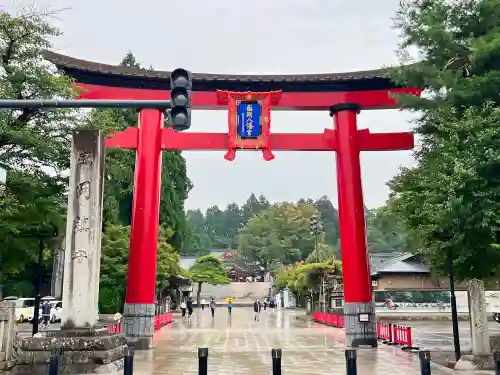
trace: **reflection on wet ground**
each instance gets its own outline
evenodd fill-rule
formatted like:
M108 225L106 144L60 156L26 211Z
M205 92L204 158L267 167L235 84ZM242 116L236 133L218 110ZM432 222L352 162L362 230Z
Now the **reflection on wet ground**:
M440 350L445 351L453 351L453 342L452 321L446 321L434 322L426 321L403 321L398 324L412 327L412 336L414 344L422 349L427 349L432 351L436 351ZM460 342L462 351L470 350L471 335L470 324L468 321L459 321L459 330ZM500 334L500 324L495 322L488 322L488 330L490 335Z
M198 373L197 347L209 347L209 374L230 375L269 374L271 370L271 348L279 348L283 349L283 373L287 375L297 374L345 374L344 343L344 334L343 330L313 323L304 318L303 313L291 311L281 312L263 311L259 321L254 321L252 310L248 308L235 308L230 318L225 309L219 308L213 321L209 311L200 311L189 321L178 318L174 324L161 330L155 337L156 348L153 354L153 363L136 358L135 374L168 374L177 375ZM363 349L358 352L358 373L374 375L378 374L407 375L420 373L418 359L414 354L402 352L399 348L382 347L378 349ZM435 368L432 374L439 375L451 372Z

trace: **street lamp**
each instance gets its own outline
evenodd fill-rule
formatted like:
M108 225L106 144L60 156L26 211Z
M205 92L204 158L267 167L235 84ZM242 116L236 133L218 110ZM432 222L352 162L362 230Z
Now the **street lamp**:
M314 251L316 255L316 261L320 261L318 252L319 238L320 233L323 231L323 226L321 220L315 215L313 215L310 220L310 232L314 237ZM322 278L322 282L320 286L320 295L322 299L319 301L321 305L321 311L326 313L325 304L325 295L324 282L324 278Z

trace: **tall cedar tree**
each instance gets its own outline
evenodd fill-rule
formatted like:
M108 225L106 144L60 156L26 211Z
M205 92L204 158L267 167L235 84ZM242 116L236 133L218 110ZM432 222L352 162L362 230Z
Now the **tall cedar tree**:
M439 270L446 273L446 256L452 254L457 279L486 278L498 274L500 263L500 251L491 245L499 242L500 214L498 203L500 199L500 111L498 107L500 86L500 0L413 0L403 2L396 16L396 26L401 32L400 54L404 64L392 75L395 82L403 85L425 89L423 98L400 97L399 101L404 107L416 112L415 130L422 144L415 153L416 167L405 168L390 184L392 191L390 208L402 219L415 241Z

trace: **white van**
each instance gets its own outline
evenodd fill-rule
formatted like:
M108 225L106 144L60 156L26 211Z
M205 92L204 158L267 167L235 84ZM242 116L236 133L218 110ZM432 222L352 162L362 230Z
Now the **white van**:
M35 300L34 298L23 298L11 297L7 297L3 300L7 301L11 301L15 302L15 316L17 321L23 323L21 322L27 321L29 316L33 316L34 312L34 308Z

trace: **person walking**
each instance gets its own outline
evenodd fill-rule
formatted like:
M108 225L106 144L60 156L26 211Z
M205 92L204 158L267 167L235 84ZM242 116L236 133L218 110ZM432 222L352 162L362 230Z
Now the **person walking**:
M228 307L228 314L231 315L232 311L233 304L232 303L232 299L229 299L227 307Z
M182 314L182 317L183 319L186 315L186 308L187 308L186 304L184 300L183 299L180 305L181 310Z
M214 318L216 303L214 298L212 298L210 304L210 306L212 318Z
M202 299L200 303L201 303L201 309L204 310L204 308L207 303L205 299Z
M187 305L188 315L188 319L192 319L191 318L193 311L193 301L191 297L189 297L188 300Z
M50 312L51 308L49 302L45 300L42 306L42 316L43 320L42 321L44 326L47 327L50 325Z
M260 319L260 314L262 306L260 300L257 298L254 303L254 307L253 305L254 311L254 319L255 321L259 321Z

